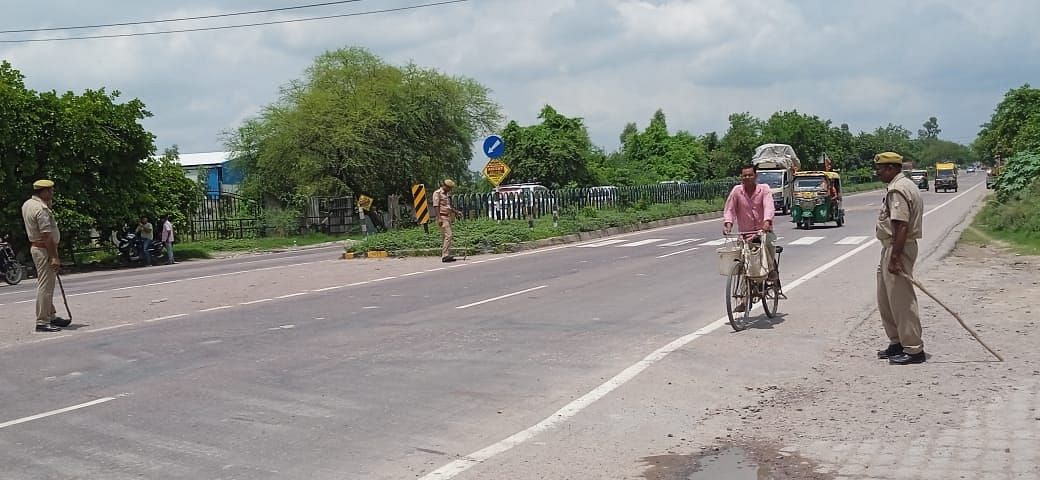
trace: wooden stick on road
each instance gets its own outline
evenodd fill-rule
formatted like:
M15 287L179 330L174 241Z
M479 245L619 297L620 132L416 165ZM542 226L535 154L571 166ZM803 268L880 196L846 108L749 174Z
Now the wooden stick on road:
M941 306L955 318L959 322L962 327L970 333L972 337L976 340L988 351L1001 362L1004 362L1004 359L984 342L978 335L978 334L969 327L958 314L937 298L916 280L905 273L901 274L910 281L916 287Z

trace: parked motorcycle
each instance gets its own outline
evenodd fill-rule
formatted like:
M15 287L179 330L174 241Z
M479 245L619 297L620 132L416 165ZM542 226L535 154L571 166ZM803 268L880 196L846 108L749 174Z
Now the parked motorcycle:
M25 277L25 271L23 265L17 261L14 250L8 242L8 236L5 235L3 238L0 238L0 272L5 282L11 285L16 285Z
M135 233L124 230L113 234L112 240L116 247L119 254L119 258L126 263L133 263L143 261L143 256L141 250L142 242ZM149 249L153 262L165 258L165 248L162 242L153 241Z

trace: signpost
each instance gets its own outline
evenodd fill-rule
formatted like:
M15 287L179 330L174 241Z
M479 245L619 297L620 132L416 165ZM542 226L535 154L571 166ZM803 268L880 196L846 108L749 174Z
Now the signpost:
M427 197L425 185L421 184L414 184L412 187L413 199L413 203L415 210L416 221L422 225L425 233L429 234L429 212L427 202Z
M503 162L497 159L503 155L505 150L505 141L498 135L490 135L484 140L482 150L489 160L482 170L483 175L497 188L510 172L509 167Z
M482 172L487 179L497 188L503 180L507 177L511 170L509 168L505 163L498 160L489 160L482 170Z
M505 146L504 140L499 135L490 135L483 141L483 153L490 159L495 159L499 158L504 154Z

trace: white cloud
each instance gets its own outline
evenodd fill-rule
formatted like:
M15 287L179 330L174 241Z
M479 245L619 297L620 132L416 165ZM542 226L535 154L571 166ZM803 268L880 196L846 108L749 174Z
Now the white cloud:
M914 132L928 116L938 116L945 135L962 142L970 142L1004 92L1040 75L1035 61L1040 44L1030 20L1040 15L1040 3L1027 1L975 2L829 2L822 0L472 0L466 3L411 12L212 32L119 39L13 45L0 43L0 57L12 61L34 89L79 90L103 86L143 100L156 116L145 123L158 135L159 148L178 143L184 152L221 149L221 132L237 125L277 98L278 87L301 75L316 56L327 50L360 45L394 63L414 62L450 73L470 76L490 87L509 118L531 124L544 104L551 104L564 114L584 117L596 142L609 149L616 146L618 133L629 120L644 126L657 107L665 109L671 129L724 132L729 113L747 111L760 116L792 108L850 125L855 131L898 122ZM61 25L207 14L244 9L195 0L178 1L176 8L157 0L136 2L55 0L46 7L10 0L0 2L5 27ZM264 19L322 15L414 4L422 0L387 0L273 15ZM117 31L140 31L257 20L243 17L220 21L126 28ZM285 1L265 0L247 3L249 10L287 5Z

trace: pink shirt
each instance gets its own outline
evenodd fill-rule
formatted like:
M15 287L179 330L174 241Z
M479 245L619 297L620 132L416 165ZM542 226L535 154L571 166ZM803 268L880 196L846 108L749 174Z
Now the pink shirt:
M752 195L748 195L743 185L737 185L731 191L727 199L724 210L724 223L734 223L737 227L736 232L756 232L761 229L765 221L774 219L774 207L771 190L768 184L758 184Z

